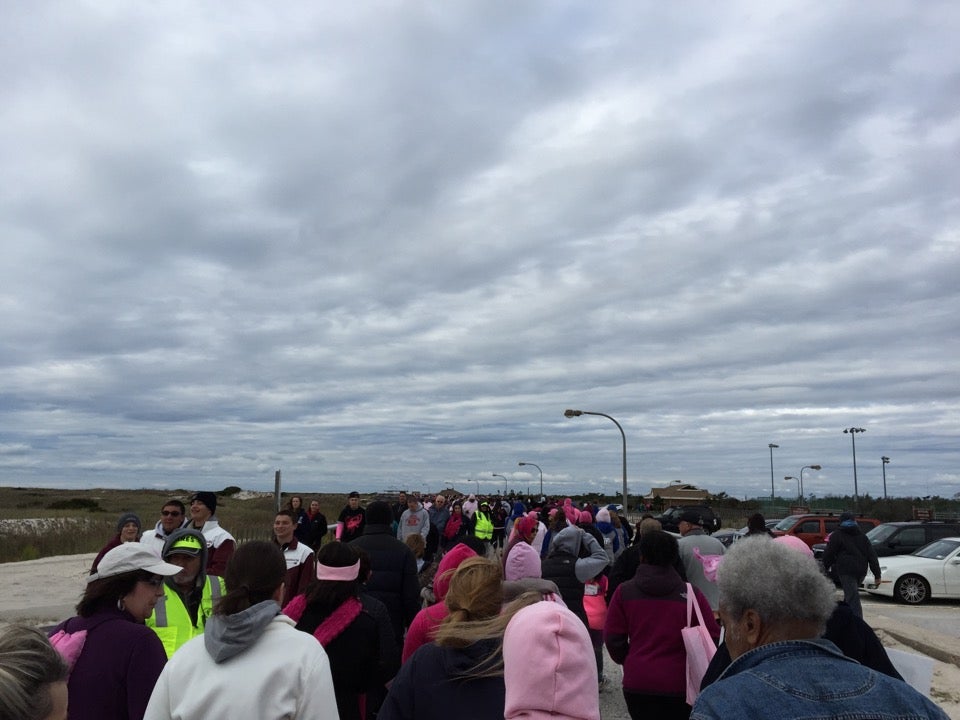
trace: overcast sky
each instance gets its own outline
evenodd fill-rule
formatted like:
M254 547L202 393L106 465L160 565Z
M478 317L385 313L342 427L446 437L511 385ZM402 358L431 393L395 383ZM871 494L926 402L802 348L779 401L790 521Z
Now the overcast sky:
M625 430L630 494L677 480L742 497L771 494L770 442L778 495L793 496L802 465L807 493L853 493L852 442L842 429L857 426L858 492L882 495L881 455L889 456L888 493L951 496L960 490L960 9L956 2L573 2L141 3L116 0L7 2L0 39L0 484L73 487L271 488L278 468L288 489L332 492L406 487L480 489L538 488L540 465L546 492L620 491L622 437L606 417L564 418L565 407L607 413Z

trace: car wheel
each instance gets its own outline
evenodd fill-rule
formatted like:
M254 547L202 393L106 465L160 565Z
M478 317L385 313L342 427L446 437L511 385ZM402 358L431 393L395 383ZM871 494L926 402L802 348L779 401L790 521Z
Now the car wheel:
M923 578L913 575L909 575L901 578L897 581L894 590L894 597L900 601L909 604L919 604L929 599L930 595L930 588L927 582Z

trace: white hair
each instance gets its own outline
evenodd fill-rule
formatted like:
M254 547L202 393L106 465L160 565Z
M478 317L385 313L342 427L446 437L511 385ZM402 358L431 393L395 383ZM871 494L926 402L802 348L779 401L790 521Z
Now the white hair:
M835 609L835 590L831 582L823 575L814 559L764 536L742 538L724 556L718 570L719 602L725 613L735 620L739 620L747 609L754 609L764 623L776 624L790 620L806 620L818 623L821 633L826 622Z

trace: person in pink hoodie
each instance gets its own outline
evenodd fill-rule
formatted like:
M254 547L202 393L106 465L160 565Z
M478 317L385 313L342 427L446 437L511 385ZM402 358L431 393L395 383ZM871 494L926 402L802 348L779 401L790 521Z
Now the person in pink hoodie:
M420 610L414 618L407 630L404 640L401 663L405 663L419 647L432 641L433 634L449 611L444 601L454 571L466 558L478 556L476 552L467 545L460 543L449 550L441 560L434 578L433 587L436 603Z
M504 634L503 649L505 691L504 719L509 720L600 720L598 681L591 642L584 623L567 608L553 602L539 602L522 609L511 619Z

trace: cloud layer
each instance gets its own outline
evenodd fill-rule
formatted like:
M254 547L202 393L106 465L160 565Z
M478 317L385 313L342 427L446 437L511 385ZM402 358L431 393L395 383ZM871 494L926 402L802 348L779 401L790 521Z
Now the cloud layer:
M856 425L859 491L882 494L880 455L891 456L886 478L891 494L951 495L960 490L960 312L960 57L960 8L950 2L823 6L786 2L683 5L478 2L443 4L380 2L347 6L165 3L36 3L10 9L0 34L0 249L0 483L69 486L267 487L280 468L288 485L306 490L457 486L491 490L540 484L518 461L540 464L547 491L619 490L622 448L616 426L601 417L563 418L565 407L608 413L624 427L631 493L677 479L738 496L770 495L769 443L774 443L775 492L790 496L802 465L824 465L804 478L807 492L852 492L852 446L842 429Z

